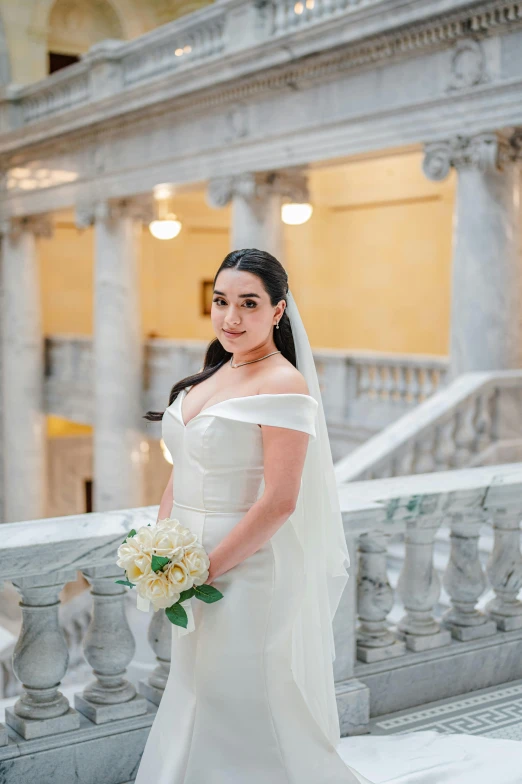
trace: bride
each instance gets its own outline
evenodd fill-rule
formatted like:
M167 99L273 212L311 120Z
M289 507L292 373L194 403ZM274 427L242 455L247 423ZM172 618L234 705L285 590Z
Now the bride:
M165 412L148 412L145 419L162 421L162 436L173 458L173 471L160 503L158 518L174 517L197 535L210 557L209 582L224 595L217 603L185 601L189 622L187 629L172 625L171 662L168 680L141 758L134 784L373 784L389 782L409 784L461 784L461 766L453 779L447 765L441 777L433 776L433 754L445 757L444 739L429 751L425 767L415 742L430 733L410 733L392 746L390 737L368 736L354 740L359 769L352 767L340 752L340 732L332 665L335 655L332 621L348 578L349 557L343 529L319 384L310 345L282 265L269 253L252 248L229 252L215 274L211 318L216 338L208 345L202 370L174 384ZM394 757L394 772L370 765L380 750ZM399 747L403 756L404 779L396 756ZM499 784L512 784L508 778L498 780ZM363 774L373 770L372 780Z

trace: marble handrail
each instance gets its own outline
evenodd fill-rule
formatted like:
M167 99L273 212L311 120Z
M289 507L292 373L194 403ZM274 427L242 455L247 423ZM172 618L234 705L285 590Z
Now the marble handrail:
M462 467L473 464L473 459L498 443L520 437L522 422L522 372L514 370L464 374L400 418L335 464L337 482L405 475Z
M343 630L357 635L357 658L365 663L448 645L450 638L462 642L522 627L522 603L516 598L522 584L519 525L522 518L522 463L340 485L339 495L347 541L359 549L359 575L353 580L356 563L352 562L348 593L356 591L356 602L340 613ZM24 687L14 707L6 709L6 722L26 740L79 729L79 712L96 724L145 714L147 700L159 704L168 675L170 624L163 613L153 613L148 637L159 664L137 691L124 675L134 655L135 645L124 610L125 587L114 582L123 572L115 565L116 549L130 528L156 521L158 506L139 508L4 524L0 544L0 584L9 579L22 596L23 625L13 656L13 671ZM94 680L74 697L74 709L58 688L67 670L69 657L65 636L58 622L59 595L64 584L74 580L79 569L92 585L93 606L91 622L83 641L85 657L93 669ZM386 619L394 597L386 575L386 540L396 533L405 533L406 553L399 589L407 613L396 630L390 629ZM440 588L432 566L432 544L438 526L448 523L453 533L451 556L444 579L453 606L443 620L434 619L433 610ZM496 595L484 614L475 608L487 580L478 561L476 542L483 522L494 526L495 538L487 574ZM353 650L345 635L340 657L350 666L344 670L353 676ZM0 726L0 746L7 741L6 729Z
M447 358L429 355L405 355L371 351L315 348L314 355L321 388L324 408L329 423L360 423L373 419L372 427L378 429L431 395L444 384L448 366ZM46 352L45 407L47 411L87 424L92 422L92 395L88 385L92 375L92 339L88 336L62 335L47 335L46 340ZM196 372L201 367L208 341L153 338L146 341L143 392L143 410L162 410L166 404L166 397L175 381ZM382 413L376 415L376 408Z

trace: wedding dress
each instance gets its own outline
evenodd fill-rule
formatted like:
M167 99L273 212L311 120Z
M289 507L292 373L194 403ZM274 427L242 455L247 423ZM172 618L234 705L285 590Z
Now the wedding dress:
M224 597L211 605L191 598L194 630L181 636L173 624L171 660L169 677L142 756L135 784L344 784L373 784L346 764L318 726L291 674L291 627L302 593L303 572L300 546L289 518L259 550L212 582ZM258 498L263 486L263 456L261 424L302 430L315 438L314 425L317 403L311 396L293 393L261 394L229 399L206 407L185 424L181 406L187 390L183 390L162 417L162 435L174 461L173 507L170 515L196 533L208 553L226 536Z
M301 547L290 517L260 550L213 581L224 597L211 605L191 598L193 625L182 631L172 624L170 674L141 758L135 784L400 784L522 784L522 744L513 741L488 739L462 734L440 734L434 731L412 732L390 736L368 735L343 738L336 747L329 741L294 678L292 669L291 628L302 593L304 574ZM233 398L206 407L185 424L181 407L188 390L183 390L166 410L162 422L162 435L175 463L172 516L196 533L209 553L241 519L263 490L263 451L260 424L302 430L315 439L316 399L302 394L262 394Z

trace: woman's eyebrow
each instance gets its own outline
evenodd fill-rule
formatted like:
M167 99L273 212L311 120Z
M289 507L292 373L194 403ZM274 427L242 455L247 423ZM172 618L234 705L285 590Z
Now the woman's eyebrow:
M240 294L239 297L243 298L250 297L254 297L261 298L255 293L249 293L245 294ZM216 290L214 290L214 294L216 294L226 296L223 292Z

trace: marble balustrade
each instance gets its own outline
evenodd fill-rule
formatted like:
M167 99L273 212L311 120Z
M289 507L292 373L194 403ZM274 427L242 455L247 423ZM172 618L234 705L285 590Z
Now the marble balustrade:
M356 425L364 421L369 428L377 429L385 425L427 398L444 384L448 364L445 358L344 350L316 349L314 355L322 392L324 409L329 422ZM92 377L92 346L90 337L62 335L51 335L46 337L45 375L45 403L47 411L76 421L92 423L92 398L89 382ZM145 353L143 393L143 409L161 410L167 403L165 396L175 381L196 372L201 367L208 342L199 340L156 339L146 340L144 347Z
M511 462L522 453L522 370L507 371L464 373L414 409L394 422L335 464L338 482L401 476L497 462Z
M351 555L350 578L334 622L336 645L335 678L343 735L364 732L370 716L496 683L522 677L522 603L518 597L522 584L522 558L520 550L520 521L522 517L522 462L392 479L357 482L338 486L344 525ZM7 771L6 784L19 779L30 755L52 750L53 765L74 745L104 739L109 757L121 733L130 728L137 733L129 764L131 773L169 675L171 625L163 613L151 613L148 636L157 666L135 686L125 675L136 649L124 608L127 588L114 582L124 574L115 564L116 550L129 529L156 520L157 506L6 524L0 544L0 584L10 580L20 594L23 622L13 656L13 670L21 685L17 703L6 710L6 726L0 726L0 766ZM62 586L75 579L79 569L91 585L92 603L91 620L83 639L84 657L93 670L93 679L75 694L72 705L59 688L69 665L68 646L57 616ZM386 543L397 535L404 539L405 558L397 590L404 607L404 617L394 627L387 618L395 597L387 576ZM435 609L441 586L433 565L433 537L442 525L451 530L451 551L442 581L452 603L442 618L436 617ZM483 524L494 528L494 546L485 568L479 559L477 544ZM476 605L488 584L495 596L482 611ZM454 677L443 680L449 666ZM117 784L109 775L104 782Z

